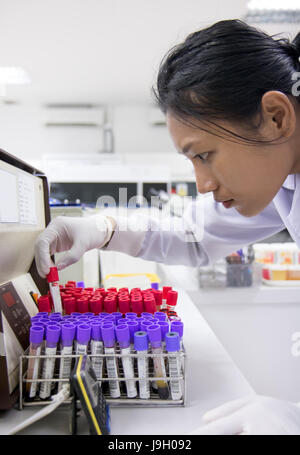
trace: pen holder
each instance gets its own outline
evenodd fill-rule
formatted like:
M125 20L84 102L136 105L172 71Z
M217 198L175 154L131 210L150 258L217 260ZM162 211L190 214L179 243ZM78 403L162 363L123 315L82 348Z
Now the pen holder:
M226 287L248 287L252 286L253 282L253 263L230 264L226 263Z

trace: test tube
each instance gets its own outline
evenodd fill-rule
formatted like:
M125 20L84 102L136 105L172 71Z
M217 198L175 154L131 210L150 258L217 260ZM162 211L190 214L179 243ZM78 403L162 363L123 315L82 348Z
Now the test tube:
M128 319L130 320L126 321L127 325L129 329L130 337L130 345L131 349L133 349L134 339L134 333L140 329L139 324L136 320L132 320Z
M90 299L90 308L92 312L96 315L97 315L102 312L103 306L103 297L101 296L97 297L94 297Z
M165 321L167 320L167 316L166 313L157 311L158 312L155 312L154 316L158 318L160 320Z
M50 271L46 278L49 285L50 293L53 301L54 309L55 312L62 312L62 305L60 293L58 272L56 267L50 267Z
M51 306L50 302L49 297L48 295L45 295L38 298L38 306L39 312L43 312L47 313L47 314L51 312Z
M160 379L155 381L158 389L158 394L161 399L167 399L169 396L169 390L167 382L162 379L166 377L166 373L164 359L162 355L161 335L161 331L160 326L155 324L148 327L147 331L151 347L152 354L160 354L153 356L154 371L155 377L159 377Z
M154 290L154 295L156 306L157 311L159 312L162 305L162 300L163 294L161 290Z
M111 356L106 357L106 362L107 374L109 378L118 378L118 369L115 354L115 333L114 326L109 323L103 323L101 328L105 354L110 354ZM109 385L110 394L112 398L120 398L120 386L118 381L110 380Z
M162 292L162 303L160 309L163 310L161 309L166 309L167 307L167 298L168 292L172 290L172 287L166 286L164 286Z
M182 321L172 321L171 324L171 332L176 332L179 334L180 342L180 351L183 351L183 333L184 325Z
M137 395L136 381L132 379L134 376L133 360L130 356L131 349L130 346L130 331L128 326L120 325L115 328L116 335L121 350L122 358L121 357L123 369L125 379L126 378L132 378L125 381L127 393L128 398L135 398Z
M61 329L60 325L49 324L46 328L46 340L45 355L48 357L44 359L42 374L42 379L49 379L53 378L54 369L55 363L55 358L50 356L56 355L57 349L57 344L59 340ZM40 391L39 395L41 399L45 399L49 397L51 393L51 381L46 381L41 383Z
M77 311L81 313L81 314L85 313L89 311L89 305L88 298L86 297L82 297L78 299L77 300L76 305Z
M181 370L180 359L180 338L178 332L168 332L165 337L166 341L166 349L169 354L168 356L169 366L169 376L177 379L170 379L170 384L171 394L172 400L180 400L182 397L182 390L181 383L179 378Z
M179 336L180 342L180 351L182 354L183 350L183 333L184 325L182 321L172 321L171 324L171 332L177 332ZM184 359L182 355L181 360L181 367L183 371L184 363Z
M75 312L76 308L76 301L75 297L68 297L63 299L64 308L65 314L70 315L71 315Z
M158 325L160 326L162 338L162 348L164 349L166 345L166 342L165 337L168 332L169 332L170 326L169 328L169 323L166 321L158 321Z
M148 352L148 337L146 331L139 331L134 333L134 347L137 353L137 360L139 383L139 397L142 399L150 399L150 387L148 378L149 374L149 360L147 356Z
M80 324L77 326L76 335L76 354L84 355L87 354L88 342L89 344L91 333L91 329L90 325L83 323L84 324Z
M177 303L178 297L178 292L173 290L169 290L167 294L167 309L170 310L174 310L175 307Z
M44 328L40 326L35 325L30 328L30 341L29 356L41 356L41 350L44 334ZM33 380L34 379L38 379L39 375L40 362L40 358L38 357L36 358L29 358L28 363L27 375L27 379ZM36 395L38 382L32 382L30 383L26 383L26 393L29 399L33 399Z
M75 336L76 328L74 324L69 323L65 323L61 325L61 354L59 374L59 379L68 379L70 376L72 357L71 357L73 350L73 341ZM64 383L60 381L58 389L60 391ZM65 359L64 356L68 356Z
M101 325L100 321L98 322L91 322L91 355L103 355L103 345L101 329ZM98 381L100 386L102 382L98 380L103 376L103 357L92 357L92 364Z

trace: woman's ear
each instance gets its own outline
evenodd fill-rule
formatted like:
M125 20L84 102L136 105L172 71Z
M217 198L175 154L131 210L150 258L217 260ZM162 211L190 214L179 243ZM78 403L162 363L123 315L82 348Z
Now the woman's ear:
M261 102L261 109L263 121L262 126L263 134L269 139L273 139L288 138L294 133L296 125L296 115L294 106L288 96L281 92L277 91L268 91L263 96Z

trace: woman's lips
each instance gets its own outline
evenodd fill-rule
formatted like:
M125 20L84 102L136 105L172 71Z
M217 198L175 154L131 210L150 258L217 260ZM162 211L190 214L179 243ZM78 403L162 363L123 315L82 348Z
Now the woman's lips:
M227 200L222 202L223 206L227 209L231 207L234 200L232 199Z

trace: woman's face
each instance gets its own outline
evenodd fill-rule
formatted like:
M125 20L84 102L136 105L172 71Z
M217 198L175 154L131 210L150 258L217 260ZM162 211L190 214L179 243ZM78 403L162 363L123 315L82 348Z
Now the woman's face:
M167 125L175 146L179 153L183 153L193 164L195 173L198 193L212 192L216 201L222 203L227 208L233 207L243 216L250 217L258 214L270 203L291 171L294 163L294 159L290 149L286 143L267 145L247 145L230 141L201 130L201 123L198 122L199 128L185 124L169 113L167 113ZM235 129L231 124L224 122L218 122L219 125L242 135L242 132ZM197 126L197 120L192 122Z

